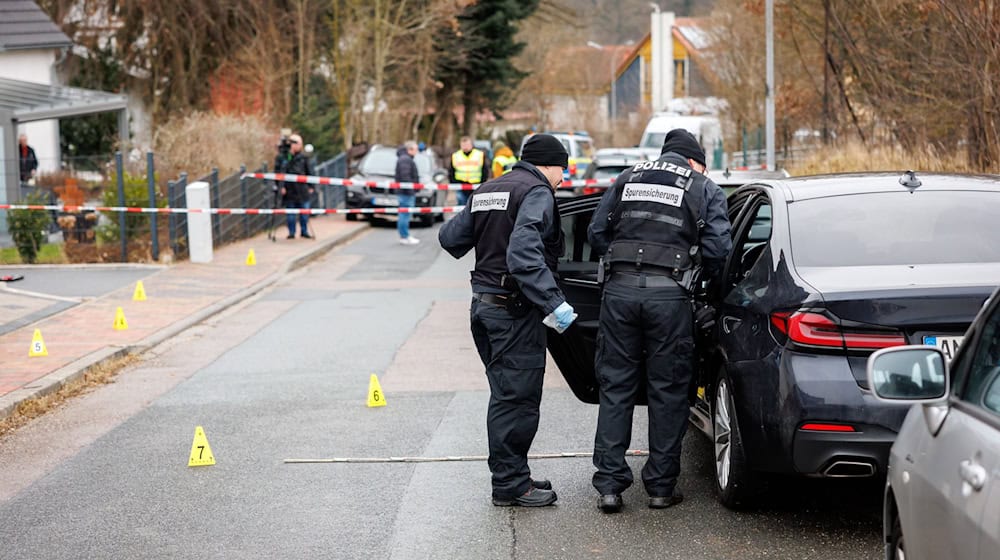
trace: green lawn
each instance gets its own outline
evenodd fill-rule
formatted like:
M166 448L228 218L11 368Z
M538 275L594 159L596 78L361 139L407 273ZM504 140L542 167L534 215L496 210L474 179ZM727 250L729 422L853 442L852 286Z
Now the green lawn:
M44 244L41 248L38 256L36 260L36 264L64 264L67 262L61 244ZM0 264L23 264L20 256L14 247L0 248Z

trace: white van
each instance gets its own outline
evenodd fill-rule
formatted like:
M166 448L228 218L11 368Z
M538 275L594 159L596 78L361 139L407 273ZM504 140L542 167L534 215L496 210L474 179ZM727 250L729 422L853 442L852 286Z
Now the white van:
M718 117L714 115L683 115L675 113L656 113L649 121L643 133L638 147L644 151L649 159L654 160L658 158L665 138L669 131L678 128L682 128L691 132L700 142L706 153L706 163L708 169L721 169L724 161L715 161L716 146L721 146L722 138L722 128Z

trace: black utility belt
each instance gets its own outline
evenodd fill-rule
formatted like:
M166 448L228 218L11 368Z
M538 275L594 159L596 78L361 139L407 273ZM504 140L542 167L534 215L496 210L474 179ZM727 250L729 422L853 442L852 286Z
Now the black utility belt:
M478 292L473 294L474 298L482 302L502 307L506 307L511 301L517 299L515 296L509 295L504 295L492 293L484 293Z
M675 287L682 289L680 285L672 277L663 275L634 272L611 272L610 281L616 284L632 287Z
M482 302L503 308L515 316L522 316L527 314L531 307L525 298L519 293L515 293L506 295L500 294L480 292L473 292L473 298Z

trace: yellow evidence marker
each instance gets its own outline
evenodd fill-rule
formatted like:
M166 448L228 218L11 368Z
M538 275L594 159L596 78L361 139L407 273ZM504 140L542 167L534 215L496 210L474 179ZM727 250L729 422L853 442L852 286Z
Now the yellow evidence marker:
M29 352L29 357L39 357L48 355L47 349L44 343L40 329L36 328L34 331Z
M248 253L246 260L246 265L248 266L252 266L256 265L256 260L254 250L251 248Z
M122 307L117 307L113 326L114 330L128 330L128 325Z
M203 429L201 426L196 426L188 465L189 467L202 466L209 466L215 464L215 460Z
M376 375L371 373L368 392L367 407L377 407L386 406L385 398Z
M136 284L133 296L133 301L144 301L147 299L143 284L140 279Z

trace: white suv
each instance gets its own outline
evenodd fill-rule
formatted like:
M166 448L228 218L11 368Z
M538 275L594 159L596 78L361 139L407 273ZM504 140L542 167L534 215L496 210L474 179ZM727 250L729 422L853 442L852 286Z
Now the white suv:
M592 160L594 152L593 140L587 132L552 132L546 131L545 134L549 134L561 141L569 156L569 166L564 175L564 179L578 179L583 177ZM522 140L520 152L530 135Z

